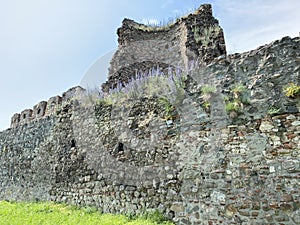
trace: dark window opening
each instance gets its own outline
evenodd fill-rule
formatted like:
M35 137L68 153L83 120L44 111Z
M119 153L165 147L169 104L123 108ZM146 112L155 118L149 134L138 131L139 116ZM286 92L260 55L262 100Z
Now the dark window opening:
M71 140L71 147L76 147L76 143L75 140Z

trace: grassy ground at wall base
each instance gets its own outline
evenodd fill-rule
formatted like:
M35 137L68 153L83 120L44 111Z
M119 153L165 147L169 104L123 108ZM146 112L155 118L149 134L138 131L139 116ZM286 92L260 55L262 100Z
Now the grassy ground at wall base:
M103 214L93 208L84 208L78 209L78 208L61 204L57 204L49 202L43 203L13 203L4 201L0 201L0 225L75 225L133 225L172 225L173 223L164 220L160 214L156 213L142 216L131 219L123 215Z

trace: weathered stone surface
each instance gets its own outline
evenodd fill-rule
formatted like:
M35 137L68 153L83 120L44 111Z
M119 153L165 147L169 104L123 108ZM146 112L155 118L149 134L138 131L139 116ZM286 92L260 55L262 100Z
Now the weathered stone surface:
M32 116L33 110L31 109L26 109L22 111L20 115L20 123L23 124L30 122L32 120Z
M59 96L54 96L50 98L47 103L46 115L50 115L54 114L57 109L58 109L60 105L61 107L62 102L62 98Z
M11 121L11 126L12 128L15 127L19 126L20 120L21 115L18 113L16 113L12 116Z
M34 120L40 119L41 118L45 115L47 106L47 102L43 101L39 103L33 107L33 114L32 116Z
M65 102L69 101L74 98L79 97L85 94L85 89L79 86L78 86L71 88L67 91L62 94L62 101Z
M260 128L259 126L260 131L264 132L268 132L272 131L273 127L274 128L273 124L268 121L263 121L260 126Z

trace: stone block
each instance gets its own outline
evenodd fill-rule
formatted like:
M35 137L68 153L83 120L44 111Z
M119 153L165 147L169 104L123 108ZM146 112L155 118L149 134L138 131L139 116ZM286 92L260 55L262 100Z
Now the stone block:
M77 87L73 87L68 90L62 94L62 102L64 103L69 101L77 97L82 97L82 95L84 95L86 91L85 89L79 86L75 86Z
M22 116L18 113L16 113L12 116L11 121L11 128L17 127L19 125L20 121L20 116Z
M178 202L174 202L176 203L173 203L170 209L175 212L177 213L182 212L184 212L185 209L184 208L183 203Z
M42 118L45 115L47 107L47 103L46 101L42 101L40 102L33 107L33 111L32 118L34 120Z
M55 97L51 97L48 101L47 104L46 115L50 115L54 113L58 107L62 104L62 98L59 96L53 96Z
M270 132L274 127L274 126L271 122L267 121L262 121L262 122L259 128L261 132Z
M23 124L30 122L32 119L33 110L31 109L26 109L22 111L20 117L20 123Z

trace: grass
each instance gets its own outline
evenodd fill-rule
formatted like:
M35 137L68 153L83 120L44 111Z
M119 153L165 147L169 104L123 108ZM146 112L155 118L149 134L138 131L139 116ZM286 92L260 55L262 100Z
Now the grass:
M161 97L159 100L159 104L161 105L164 110L165 114L164 116L165 120L169 120L172 119L173 115L172 117L172 113L173 113L175 109L174 107L167 98L165 98Z
M161 214L156 212L150 215L131 218L121 215L103 214L95 209L89 207L80 209L75 207L62 204L58 204L49 202L39 203L13 203L4 201L0 201L0 225L74 225L72 224L81 225L151 225L157 225L161 224L168 225L172 225L173 223L163 220Z
M233 101L235 102L228 102L226 105L226 110L227 112L236 111L236 112L240 110L240 103L237 101Z
M201 90L202 94L208 94L215 93L217 89L215 89L217 88L211 85L205 85L201 87Z

